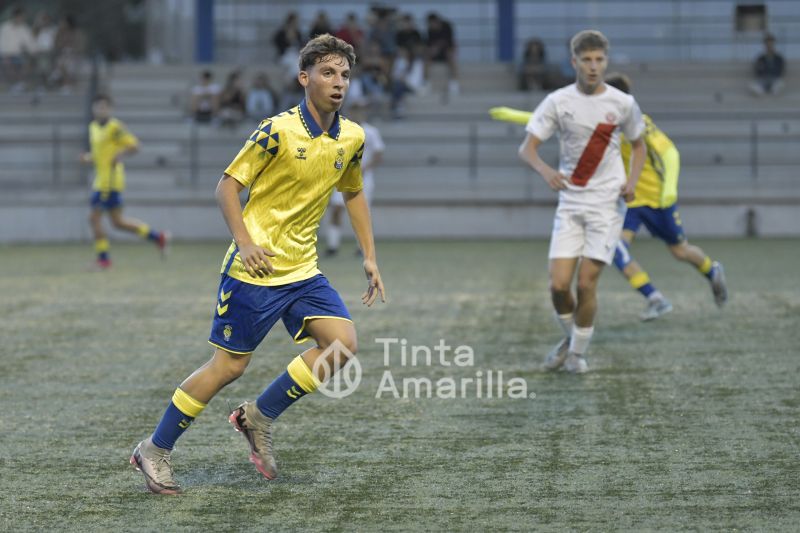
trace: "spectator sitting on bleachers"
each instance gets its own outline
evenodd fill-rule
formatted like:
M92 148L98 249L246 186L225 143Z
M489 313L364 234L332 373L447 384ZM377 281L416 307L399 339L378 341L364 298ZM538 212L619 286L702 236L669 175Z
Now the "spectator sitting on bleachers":
M753 94L757 96L761 96L767 94L771 94L775 95L780 93L784 86L783 78L785 67L784 57L775 50L775 37L770 34L766 34L764 39L765 51L755 59L754 68L755 80L750 84L750 89Z
M403 101L406 95L423 91L425 86L424 67L424 62L420 56L422 45L420 44L415 48L398 47L398 53L392 68L391 97L391 108L393 119L402 118L403 108Z
M407 12L401 16L399 20L397 33L395 38L398 50L402 48L407 50L412 54L417 54L419 46L423 43L423 39L414 22L413 16Z
M347 16L343 25L336 31L335 36L350 44L354 47L357 56L361 55L361 50L364 39L364 32L359 23L357 15L351 12Z
M453 29L451 23L443 19L438 14L431 12L427 18L427 34L426 79L430 80L430 63L435 62L442 62L447 64L448 68L448 92L452 95L456 95L459 91L458 74L456 58L456 49Z
M543 90L546 83L547 70L545 45L539 38L532 38L527 41L519 74L519 89L523 91L536 90Z
M372 7L369 14L368 22L369 26L367 40L378 44L381 56L391 61L394 57L396 53L396 32L394 22L395 10L392 8L376 7Z
M34 58L34 63L35 83L40 87L44 87L49 84L54 68L54 61L55 40L57 29L47 12L42 11L37 14L33 28L33 34L36 46Z
M309 32L309 39L312 39L317 36L328 33L329 34L333 34L333 28L327 14L324 10L320 10L311 25L311 28Z
M244 118L246 111L246 102L247 98L241 82L241 72L238 70L234 70L228 76L225 84L220 93L219 102L219 118L223 126L235 127Z
M85 41L83 33L77 26L75 18L68 14L63 16L59 23L58 29L55 36L55 55L54 59L55 67L51 75L51 85L59 85L63 92L71 92L77 82L77 77L85 47Z
M191 91L190 112L194 120L199 123L208 123L213 121L217 116L219 108L219 101L220 89L218 85L213 82L213 75L211 71L206 70L201 73L199 83L194 86Z
M4 77L9 83L11 92L19 93L25 91L25 82L30 71L30 59L36 50L36 45L30 29L25 19L25 10L17 5L11 12L11 18L0 26L0 65Z
M253 81L252 86L247 95L247 101L246 108L248 117L259 120L269 117L276 113L276 108L277 98L270 84L267 74L262 72L256 75Z
M361 74L360 78L364 91L364 95L369 103L379 106L386 100L387 92L389 85L390 73L389 60L381 54L380 45L374 41L368 41L364 48L359 62Z
M305 42L300 33L298 16L296 12L290 12L287 16L283 24L275 34L273 38L273 42L276 48L279 59L284 57L287 53L291 53L295 50L299 50Z

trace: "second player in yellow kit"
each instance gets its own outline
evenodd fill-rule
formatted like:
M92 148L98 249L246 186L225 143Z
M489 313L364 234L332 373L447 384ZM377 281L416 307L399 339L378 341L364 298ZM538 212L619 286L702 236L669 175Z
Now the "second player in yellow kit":
M125 189L125 171L122 158L137 152L139 147L139 141L125 126L122 122L112 116L111 98L99 93L92 101L93 120L89 126L90 152L83 154L82 159L85 163L93 163L95 171L92 194L90 201L91 206L90 223L93 233L97 256L95 264L96 269L105 270L111 266L109 241L102 222L103 214L107 212L114 227L120 230L133 233L156 244L163 256L169 240L169 233L152 230L148 224L136 219L123 216L123 203L122 194Z

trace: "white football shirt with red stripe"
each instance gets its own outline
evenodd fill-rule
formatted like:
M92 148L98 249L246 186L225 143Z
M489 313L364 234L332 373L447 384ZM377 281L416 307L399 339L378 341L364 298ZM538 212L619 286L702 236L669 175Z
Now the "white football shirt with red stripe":
M560 205L585 206L603 204L616 201L627 178L620 150L620 131L629 139L636 140L644 133L645 125L640 109L632 96L608 85L602 93L593 95L582 93L574 83L548 95L535 110L526 127L527 132L546 142L554 133L558 134L560 146L559 172L572 180L567 189L560 191L559 200Z

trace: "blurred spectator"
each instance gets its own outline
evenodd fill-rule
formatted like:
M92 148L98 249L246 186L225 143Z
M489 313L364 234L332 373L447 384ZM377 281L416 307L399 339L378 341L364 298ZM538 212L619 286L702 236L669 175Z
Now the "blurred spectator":
M11 92L23 92L25 88L25 81L30 71L30 59L36 51L36 44L32 33L25 19L25 10L21 7L14 7L11 12L11 18L0 26L0 64L4 77L9 81Z
M51 79L51 84L60 85L63 92L68 92L73 89L77 81L77 75L84 52L85 46L85 41L83 33L78 27L73 16L68 14L61 18L55 38L55 67Z
M36 84L41 87L49 85L54 68L54 53L57 28L52 22L51 18L47 12L42 11L37 14L33 27L33 35L35 42L34 69Z
M458 94L459 90L457 65L456 60L456 50L453 29L451 23L443 19L438 14L431 12L427 18L427 36L426 79L429 79L430 62L443 62L447 64L448 68L448 91L451 95Z
M241 82L241 72L238 70L233 70L228 76L225 84L220 93L219 102L219 117L222 125L227 126L234 127L244 118L246 111L246 102L247 98Z
M386 58L394 58L396 50L396 32L393 19L395 14L395 10L391 8L385 8L373 7L370 11L368 19L369 28L368 33L368 40L378 44L380 54Z
M219 106L220 87L213 81L213 75L211 71L206 70L201 73L199 81L191 90L190 112L194 120L199 123L209 123L217 117Z
M273 37L273 42L280 58L284 57L291 49L300 50L304 42L300 33L298 16L296 12L290 12L287 16L283 24Z
M368 41L364 48L360 60L361 74L360 78L364 91L364 95L369 103L373 104L380 105L386 100L390 77L389 59L382 55L380 45L374 41Z
M277 98L270 84L267 74L262 72L256 75L253 81L252 86L247 95L247 103L246 105L247 115L251 118L259 120L271 116L277 112L276 108Z
M344 23L340 29L336 31L335 36L345 41L353 46L357 55L360 55L364 39L364 32L359 23L357 15L352 12L348 14Z
M326 34L333 34L333 28L325 11L321 9L312 23L309 33L309 40L319 35Z
M412 14L405 13L399 19L398 29L396 35L396 44L399 49L406 49L412 54L417 54L419 46L423 43L421 34L416 27Z
M398 47L398 54L393 65L392 74L391 97L391 109L393 118L402 118L403 110L403 101L406 95L421 92L424 88L425 84L424 69L424 62L418 53L414 52L422 49L419 45L415 49L403 47Z
M521 91L536 90L542 90L546 83L547 68L546 61L546 53L544 44L539 38L534 38L527 41L519 74L519 87Z
M750 88L751 92L758 97L767 94L777 94L781 92L784 84L783 79L785 68L784 58L775 50L775 37L770 34L766 34L764 39L765 51L755 59L754 70L755 80L751 83Z

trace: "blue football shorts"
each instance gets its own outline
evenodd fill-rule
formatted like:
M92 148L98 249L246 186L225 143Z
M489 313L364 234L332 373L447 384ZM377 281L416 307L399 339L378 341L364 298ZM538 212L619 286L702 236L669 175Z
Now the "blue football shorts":
M677 208L677 203L669 207L661 209L644 206L628 208L623 225L623 230L629 230L636 233L643 224L652 236L660 239L669 245L677 245L686 240Z
M319 274L309 279L278 286L264 286L247 283L222 274L209 340L209 344L233 353L248 354L254 351L275 324L280 319L295 342L301 343L311 338L305 329L309 320L317 318L331 318L352 321L349 313L340 296L323 275Z
M110 210L122 207L123 205L122 196L120 192L116 191L105 192L97 191L93 191L90 201L91 209Z

